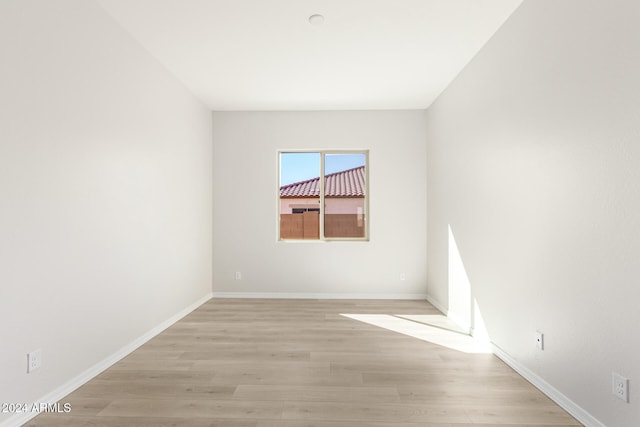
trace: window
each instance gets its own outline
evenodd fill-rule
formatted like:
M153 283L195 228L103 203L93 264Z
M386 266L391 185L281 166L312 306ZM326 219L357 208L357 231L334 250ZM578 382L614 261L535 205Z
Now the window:
M279 179L279 240L368 240L368 151L281 151L279 155L280 174Z

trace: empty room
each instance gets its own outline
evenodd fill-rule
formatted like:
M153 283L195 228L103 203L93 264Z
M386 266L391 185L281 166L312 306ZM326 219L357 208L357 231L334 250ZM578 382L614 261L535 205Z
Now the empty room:
M621 0L0 0L0 426L390 427L549 426L635 427L640 425L640 309L640 30L640 1Z

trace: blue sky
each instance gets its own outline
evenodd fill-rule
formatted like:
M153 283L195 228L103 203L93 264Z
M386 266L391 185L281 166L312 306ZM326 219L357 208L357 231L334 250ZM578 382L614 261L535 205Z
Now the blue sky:
M280 186L313 178L320 176L320 153L280 153ZM325 174L351 169L365 164L365 154L325 154Z

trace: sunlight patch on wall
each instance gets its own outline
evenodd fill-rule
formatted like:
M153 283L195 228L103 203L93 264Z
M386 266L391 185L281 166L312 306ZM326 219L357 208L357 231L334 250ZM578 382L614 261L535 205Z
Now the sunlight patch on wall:
M473 338L482 345L490 345L490 337L485 324L480 308L476 299L474 297L474 308L473 315L474 321L473 325L472 334Z
M463 263L450 224L448 227L448 292L449 298L447 314L449 318L459 324L459 326L467 331L471 330L471 289L469 280Z

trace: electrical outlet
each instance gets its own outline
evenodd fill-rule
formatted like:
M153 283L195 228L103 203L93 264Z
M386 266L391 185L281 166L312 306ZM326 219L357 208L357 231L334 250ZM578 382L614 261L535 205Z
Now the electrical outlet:
M538 331L536 331L535 336L535 342L536 348L540 350L544 350L544 335L542 332Z
M39 349L34 351L27 354L27 373L30 373L37 369L41 367L42 363L42 351L43 350Z
M242 275L241 272L237 271L236 273L235 271L235 280L240 280L242 279Z
M613 387L612 391L615 396L628 403L629 401L628 389L629 385L629 380L614 372L612 374Z
M400 281L405 281L406 279L406 275L403 271L402 273L400 273L399 277Z

